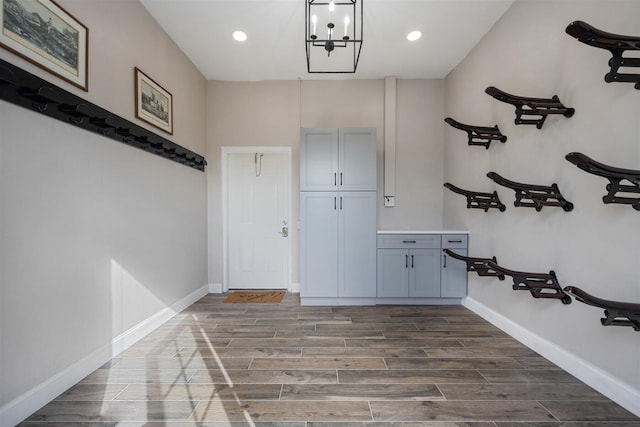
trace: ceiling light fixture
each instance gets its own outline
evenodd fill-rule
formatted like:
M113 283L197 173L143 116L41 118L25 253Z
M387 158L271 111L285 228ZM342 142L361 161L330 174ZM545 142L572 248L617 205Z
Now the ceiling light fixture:
M355 73L359 59L363 41L362 32L362 0L305 0L306 5L305 12L305 33L307 68L309 73ZM337 29L338 24L343 28ZM322 30L326 26L326 33ZM319 30L323 36L318 35Z
M242 31L234 31L232 35L235 40L241 42L246 41L247 38L247 34Z
M411 31L407 36L407 40L411 41L415 41L421 38L422 34L420 31Z

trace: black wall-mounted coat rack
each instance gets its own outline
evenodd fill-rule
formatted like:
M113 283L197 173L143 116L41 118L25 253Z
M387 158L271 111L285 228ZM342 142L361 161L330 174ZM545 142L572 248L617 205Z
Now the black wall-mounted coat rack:
M640 304L634 303L621 302L606 300L593 296L579 288L574 286L568 286L563 289L574 297L579 301L585 304L597 307L604 309L605 317L600 319L603 326L630 326L636 331L640 331Z
M640 57L623 57L624 51L634 51L640 50L640 37L629 36L610 33L600 30L582 21L575 21L566 26L566 33L583 43L598 48L609 50L612 56L608 63L610 67L609 73L605 74L604 80L608 83L613 82L624 82L635 83L634 88L640 90L640 73L618 73L620 67L640 68Z
M484 146L486 150L489 148L491 141L497 140L503 143L507 141L507 136L503 135L496 124L494 127L489 127L475 126L461 123L449 117L444 119L446 123L457 129L467 132L468 138L468 145L475 145Z
M502 212L506 210L506 206L501 202L496 191L492 193L476 192L462 189L450 183L444 183L444 187L458 194L465 196L467 200L467 208L472 208L483 209L486 213L491 208L499 209Z
M563 304L571 304L571 298L563 289L560 285L554 271L547 273L532 273L510 270L499 265L492 261L488 261L487 264L489 268L503 275L512 277L513 281L513 290L524 290L529 291L534 298L541 298L560 299Z
M538 212L545 206L553 206L560 207L567 212L573 210L573 204L565 199L561 194L557 184L553 183L551 186L535 185L527 184L511 181L492 171L486 174L488 177L498 184L514 190L516 199L513 206L534 207Z
M602 198L604 203L629 204L636 210L640 210L640 170L633 170L618 168L600 163L579 152L573 152L564 156L567 160L586 172L609 179L609 184L605 186L608 193ZM621 196L616 193L628 193L635 194L635 197ZM630 184L622 184L623 180Z
M575 109L565 107L560 101L556 94L551 98L532 98L513 95L505 92L495 87L491 86L484 91L494 98L502 102L508 103L514 106L516 115L515 124L529 124L536 125L537 129L541 129L548 115L553 114L561 114L568 118L574 115ZM530 116L535 118L523 118L523 116Z
M505 278L504 274L496 271L487 264L490 262L497 263L496 257L488 258L475 258L461 255L448 249L443 249L443 252L455 259L462 261L466 263L468 272L476 272L480 276L487 276L496 277L500 280L504 280Z
M38 77L31 74L5 61L0 60L0 98L11 103L18 105L50 117L135 147L201 171L205 170L206 162L205 158L136 124L114 114Z

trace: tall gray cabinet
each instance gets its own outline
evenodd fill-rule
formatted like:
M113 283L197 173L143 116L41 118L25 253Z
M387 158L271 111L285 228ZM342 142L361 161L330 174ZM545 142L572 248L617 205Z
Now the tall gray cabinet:
M376 213L377 163L376 130L371 128L333 128L329 129L301 129L300 162L300 248L301 304L306 305L375 304L376 296Z

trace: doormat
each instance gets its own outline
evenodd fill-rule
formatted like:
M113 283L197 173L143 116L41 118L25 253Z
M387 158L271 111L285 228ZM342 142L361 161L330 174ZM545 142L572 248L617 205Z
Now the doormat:
M226 303L277 303L281 302L285 294L285 291L235 291L228 296L224 301Z

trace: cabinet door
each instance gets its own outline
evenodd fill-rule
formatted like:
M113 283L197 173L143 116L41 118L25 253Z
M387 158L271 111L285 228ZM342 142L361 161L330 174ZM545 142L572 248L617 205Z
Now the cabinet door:
M339 289L338 293L340 297L376 297L376 192L347 192L345 193L338 193L339 231L338 235Z
M441 286L440 281L440 249L414 249L409 251L409 296L414 297L430 297L435 298L440 297L440 290Z
M443 253L442 256L441 283L441 297L463 297L467 296L467 278L468 274L466 268L466 263L455 259ZM463 256L467 256L467 249L455 249L455 252Z
M300 236L301 252L300 266L301 288L301 295L305 297L338 297L338 257L336 250L338 243L338 234L337 193L327 192L301 192L300 197L301 206L300 210L301 224Z
M376 191L377 185L377 150L376 131L372 128L341 128L339 131L339 165L338 182L340 191Z
M409 293L408 283L409 285L408 250L400 249L377 249L377 297L408 297Z
M300 191L333 191L337 190L338 184L338 129L301 129L300 160Z

